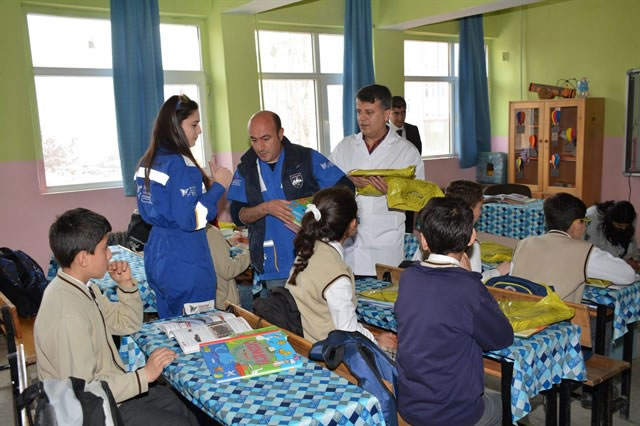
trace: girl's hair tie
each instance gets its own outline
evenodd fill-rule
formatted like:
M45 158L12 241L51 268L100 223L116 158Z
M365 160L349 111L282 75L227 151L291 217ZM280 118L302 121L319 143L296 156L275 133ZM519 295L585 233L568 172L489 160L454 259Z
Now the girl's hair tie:
M305 212L305 214L310 212L314 214L313 215L316 221L320 221L322 216L321 217L321 213L318 209L315 204L313 204L311 203L307 205Z

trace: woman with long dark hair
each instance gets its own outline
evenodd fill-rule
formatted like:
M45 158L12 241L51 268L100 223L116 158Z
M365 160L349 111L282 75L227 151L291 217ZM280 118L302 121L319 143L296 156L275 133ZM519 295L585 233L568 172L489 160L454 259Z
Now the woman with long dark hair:
M343 258L343 242L357 232L357 206L354 195L351 191L341 187L333 187L321 190L314 197L301 221L301 228L294 241L296 258L286 285L296 301L301 315L304 337L313 342L325 339L331 330L358 331L383 347L395 348L397 344L395 336L391 333L381 333L376 340L370 331L357 322L356 309L355 282L353 273Z
M632 266L637 267L637 261L640 257L635 237L636 212L633 205L625 200L620 201L608 201L596 204L587 209L586 217L591 220L587 227L584 238L589 241L602 250L609 252L613 256L627 260Z
M217 204L229 185L232 177L231 172L210 162L212 182L198 164L191 151L201 131L198 104L184 95L170 97L163 105L155 122L149 147L141 159L136 177L138 209L145 222L153 225L145 250L145 269L150 287L156 292L159 318L181 315L184 303L205 301L215 299L216 289L216 278L205 232L206 223L217 216Z

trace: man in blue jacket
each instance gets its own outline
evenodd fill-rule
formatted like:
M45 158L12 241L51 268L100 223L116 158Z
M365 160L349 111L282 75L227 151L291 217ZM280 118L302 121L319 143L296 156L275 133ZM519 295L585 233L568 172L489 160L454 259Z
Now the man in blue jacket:
M242 157L227 194L227 199L231 201L231 215L236 225L247 225L249 229L249 244L253 271L259 274L267 289L284 286L295 258L293 247L294 232L285 225L292 223L294 219L288 201L310 196L321 189L337 185L344 185L354 191L354 186L341 170L324 156L315 150L292 143L285 137L279 116L272 111L260 111L252 116L248 124L251 147Z

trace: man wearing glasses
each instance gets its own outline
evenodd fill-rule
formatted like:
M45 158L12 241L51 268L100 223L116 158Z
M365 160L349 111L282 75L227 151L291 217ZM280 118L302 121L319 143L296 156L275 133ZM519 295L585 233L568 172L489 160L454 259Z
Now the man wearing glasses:
M622 260L581 239L590 220L586 216L586 206L583 201L567 193L559 193L543 201L545 222L548 232L543 235L529 237L521 241L516 248L512 262L511 275L521 277L539 283L545 283L554 287L557 294L564 300L576 303L581 302L586 279L591 278L607 280L619 285L628 285L636 281L636 275L632 267Z

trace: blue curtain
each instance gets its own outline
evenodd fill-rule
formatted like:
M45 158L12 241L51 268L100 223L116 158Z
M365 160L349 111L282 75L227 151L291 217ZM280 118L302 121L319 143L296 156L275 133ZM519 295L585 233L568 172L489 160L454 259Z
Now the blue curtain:
M112 42L113 76L119 149L125 195L132 196L136 194L134 175L139 160L148 147L153 122L164 100L163 86L164 84L160 40L158 0L110 0Z
M456 144L461 168L467 168L477 165L478 152L491 151L491 140L487 79L483 32L483 24L482 15L471 16L460 20L459 61L459 94L458 98L459 122Z
M370 0L345 0L344 46L343 96L343 127L345 136L359 132L356 120L355 107L355 94L362 87L374 83L374 75L372 53L372 35L371 4Z

